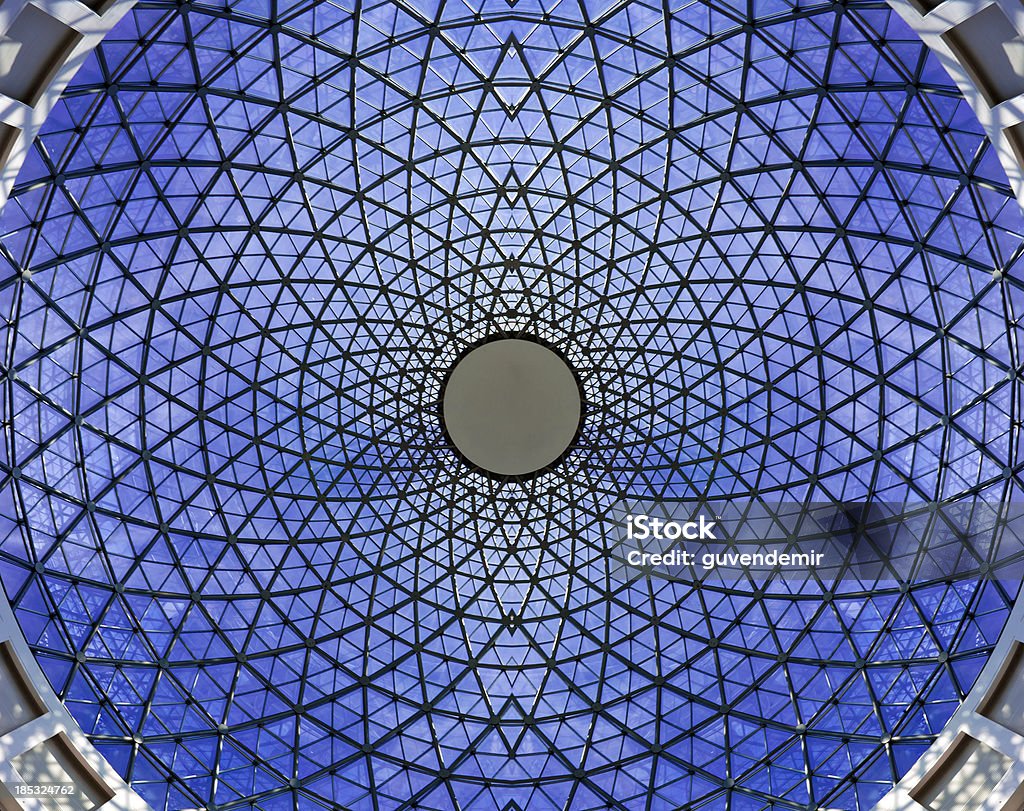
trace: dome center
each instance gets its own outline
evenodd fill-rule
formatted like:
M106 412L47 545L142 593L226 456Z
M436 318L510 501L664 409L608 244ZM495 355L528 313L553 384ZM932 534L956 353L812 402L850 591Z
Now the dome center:
M558 353L535 341L518 338L502 338L479 345L463 356L453 367L446 382L442 398L444 426L451 441L466 461L486 472L500 476L523 476L537 473L560 459L574 440L580 427L582 408L581 390L574 372Z

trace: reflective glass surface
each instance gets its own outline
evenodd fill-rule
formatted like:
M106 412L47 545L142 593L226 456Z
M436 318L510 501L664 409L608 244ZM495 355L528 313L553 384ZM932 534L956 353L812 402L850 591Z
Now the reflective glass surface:
M0 573L23 629L54 686L101 752L154 807L485 810L870 808L930 744L974 681L1004 622L1016 588L969 575L925 584L772 581L766 588L612 579L608 572L609 511L620 498L747 498L909 502L1020 498L1021 212L979 123L939 63L885 4L870 2L669 3L514 0L359 2L140 2L85 63L47 121L0 219L4 450ZM441 430L439 387L465 349L494 335L525 335L553 346L571 363L585 392L584 424L568 455L538 477L496 480L465 466Z

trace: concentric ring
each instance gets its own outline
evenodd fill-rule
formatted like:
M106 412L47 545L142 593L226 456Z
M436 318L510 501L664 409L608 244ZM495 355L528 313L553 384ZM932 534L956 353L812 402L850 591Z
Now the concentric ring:
M532 477L551 470L563 460L580 434L585 416L585 393L572 367L559 352L530 335L511 336L493 335L463 353L446 375L441 391L441 424L446 437L467 465L493 477Z

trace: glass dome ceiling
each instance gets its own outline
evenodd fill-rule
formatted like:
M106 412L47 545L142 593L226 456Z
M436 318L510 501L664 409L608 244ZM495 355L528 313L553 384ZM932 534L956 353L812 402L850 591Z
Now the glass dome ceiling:
M981 577L873 588L850 578L758 589L608 577L609 511L620 498L780 498L909 503L1020 498L1020 211L976 118L937 62L889 8L874 2L675 4L452 0L439 3L139 3L88 60L48 119L2 216L5 475L0 571L22 627L52 683L98 748L154 808L542 809L869 809L932 741L980 671L1016 595ZM584 392L583 426L564 460L534 478L491 479L464 464L442 431L439 396L448 369L472 344L517 334L553 346L573 366Z

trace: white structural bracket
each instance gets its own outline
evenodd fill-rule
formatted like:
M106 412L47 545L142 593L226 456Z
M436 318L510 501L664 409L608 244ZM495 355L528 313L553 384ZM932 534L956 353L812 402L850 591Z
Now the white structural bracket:
M148 811L149 806L125 783L113 768L92 745L53 690L28 647L7 599L0 589L0 808L4 811L88 811L102 807L127 811Z

